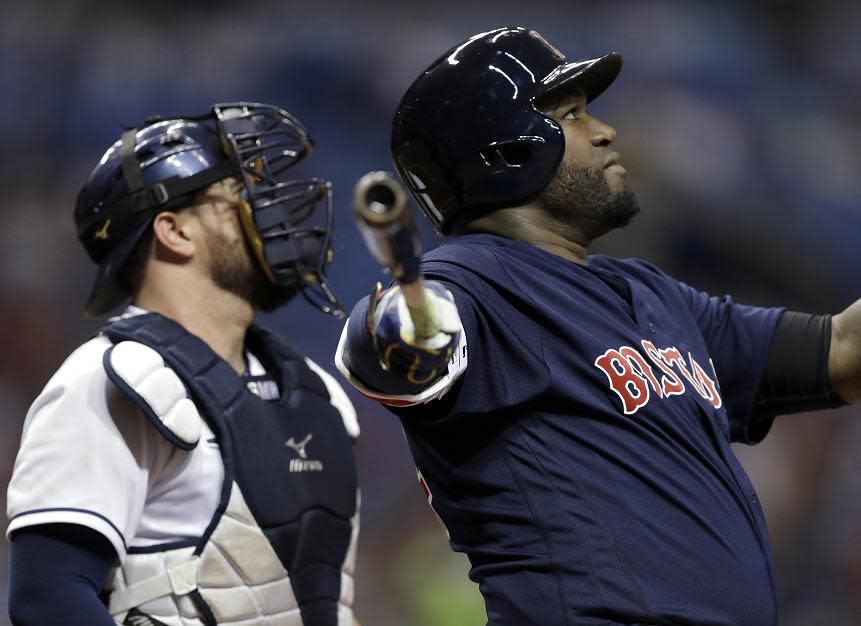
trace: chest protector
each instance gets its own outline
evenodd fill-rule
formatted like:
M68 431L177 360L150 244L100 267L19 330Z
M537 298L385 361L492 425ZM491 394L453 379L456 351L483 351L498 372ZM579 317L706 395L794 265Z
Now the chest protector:
M115 344L104 356L107 376L139 406L156 428L173 444L188 451L198 445L201 418L206 421L216 436L225 468L220 502L203 536L185 541L128 550L126 561L116 569L107 604L117 624L133 626L260 626L352 626L353 572L357 534L357 477L351 437L340 412L332 405L326 385L301 356L289 349L279 338L258 327L250 327L245 343L278 382L280 399L267 402L248 390L246 382L202 341L176 323L157 314L145 314L113 322L102 331Z

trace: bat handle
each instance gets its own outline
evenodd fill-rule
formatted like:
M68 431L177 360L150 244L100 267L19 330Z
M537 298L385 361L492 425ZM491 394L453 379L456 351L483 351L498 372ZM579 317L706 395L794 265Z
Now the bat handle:
M434 310L431 299L426 296L424 279L420 277L413 282L401 284L401 290L403 294L414 326L416 339L426 339L434 336L440 332L440 325Z

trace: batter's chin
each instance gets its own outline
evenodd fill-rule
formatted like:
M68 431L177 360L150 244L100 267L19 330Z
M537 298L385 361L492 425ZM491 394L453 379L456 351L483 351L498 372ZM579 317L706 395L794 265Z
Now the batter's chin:
M640 211L640 209L635 194L623 186L622 190L614 195L614 201L608 208L604 216L607 224L612 228L621 228L627 226Z
M613 193L622 193L627 191L626 174L626 170L620 165L614 164L604 170L604 174L605 180L608 186Z

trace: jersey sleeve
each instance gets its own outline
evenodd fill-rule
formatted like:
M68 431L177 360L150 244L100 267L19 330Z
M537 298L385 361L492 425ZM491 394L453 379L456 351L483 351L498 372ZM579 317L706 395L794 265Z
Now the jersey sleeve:
M8 490L7 506L10 520L7 537L19 528L44 524L67 523L81 525L97 531L109 540L120 558L124 558L129 540L133 536L146 501L148 485L158 479L159 473L175 450L148 422L139 411L108 379L101 362L102 353L110 345L105 338L97 338L84 345L68 359L33 403L25 420L21 443Z
M774 418L751 420L751 411L762 376L776 325L784 309L780 308L764 308L737 304L728 296L714 297L680 282L679 288L691 311L705 340L721 390L729 420L731 440L745 443L757 443L766 437Z

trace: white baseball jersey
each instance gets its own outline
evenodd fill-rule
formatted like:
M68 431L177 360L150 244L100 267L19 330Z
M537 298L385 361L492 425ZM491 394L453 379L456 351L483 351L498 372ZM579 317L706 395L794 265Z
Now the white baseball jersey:
M224 471L222 458L211 429L204 421L198 446L188 452L178 448L157 431L125 394L119 391L108 379L101 359L112 343L100 334L73 352L46 385L29 410L8 491L8 514L10 521L6 537L21 527L52 523L80 524L99 532L110 541L122 562L129 547L143 547L201 536L212 519L221 494ZM355 411L343 390L333 378L310 360L305 361L325 382L333 405L339 410L352 436L359 434ZM246 353L250 376L266 374L261 364L252 354ZM129 307L123 317L144 312L139 308ZM260 383L251 383L248 387L258 395Z

